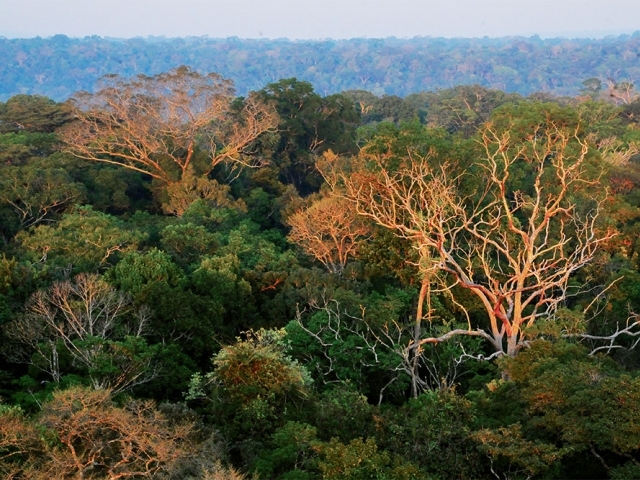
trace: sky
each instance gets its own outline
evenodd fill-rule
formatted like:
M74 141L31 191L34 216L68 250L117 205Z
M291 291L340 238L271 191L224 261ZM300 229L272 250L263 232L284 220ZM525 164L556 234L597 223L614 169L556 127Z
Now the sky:
M523 36L560 37L600 37L640 31L640 0L0 0L0 36L15 38L47 37L57 34L78 37L94 35L123 38L158 36L172 37L205 36L220 38L235 36L243 38L336 39L360 37L375 38L389 37L408 38L419 36L444 37Z

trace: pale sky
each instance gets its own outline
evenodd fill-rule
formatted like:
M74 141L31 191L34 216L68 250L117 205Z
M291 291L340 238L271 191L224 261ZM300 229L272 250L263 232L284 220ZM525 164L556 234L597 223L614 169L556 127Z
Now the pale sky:
M191 36L258 38L316 39L366 37L370 38L394 36L402 38L420 36L471 37L516 35L550 37L556 36L597 37L640 31L640 0L118 0L0 0L0 36L12 38L47 37L57 34L78 37L93 35L124 38L154 36L178 37Z

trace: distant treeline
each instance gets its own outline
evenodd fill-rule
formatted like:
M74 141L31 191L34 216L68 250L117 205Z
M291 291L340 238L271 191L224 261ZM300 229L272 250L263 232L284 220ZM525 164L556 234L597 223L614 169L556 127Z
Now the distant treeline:
M577 95L585 80L592 78L617 82L632 82L640 77L640 33L600 39L551 39L512 37L494 39L396 38L307 41L193 38L156 38L112 39L95 36L78 39L57 35L50 38L14 39L0 38L0 101L20 93L45 95L59 101L68 98L74 91L93 89L96 80L107 73L128 76L139 74L153 75L185 64L200 72L217 72L234 81L239 94L262 88L267 83L290 77L311 82L318 92L325 95L352 89L367 90L379 95L404 95L470 83L526 95L536 92L544 92L556 95Z

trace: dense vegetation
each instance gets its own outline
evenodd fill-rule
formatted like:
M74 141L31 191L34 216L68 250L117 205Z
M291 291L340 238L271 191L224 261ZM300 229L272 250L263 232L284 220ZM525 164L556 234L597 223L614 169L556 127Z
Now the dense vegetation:
M78 90L91 90L97 79L107 74L130 76L139 74L156 75L181 65L187 65L202 73L215 71L234 81L240 95L260 88L269 83L291 77L311 82L319 93L327 95L353 89L368 90L379 96L383 94L405 96L417 92L473 84L526 95L536 92L575 96L586 79L595 78L605 81L611 77L615 82L637 81L640 76L638 57L640 37L634 34L600 39L579 39L524 37L461 39L427 38L399 39L394 38L308 41L191 38L181 39L154 38L114 39L95 37L77 39L59 35L50 38L16 39L0 38L0 101L17 94L41 94L62 102Z
M606 90L587 82L580 97L522 96L471 85L397 98L356 90L322 96L309 83L289 77L237 98L227 80L181 67L154 76L108 77L91 93L81 91L65 104L38 95L15 95L0 104L0 472L4 478L155 478L262 479L636 478L640 477L640 358L636 346L640 305L640 123L640 104L630 84L619 83ZM96 58L143 43L56 38L31 42L78 49L74 60L91 44ZM177 40L147 44L169 55ZM556 44L538 40L527 43L543 50ZM636 39L604 40L617 48ZM500 50L502 44L482 40L477 45ZM336 42L334 48L350 48L362 41ZM187 40L210 48L211 40Z

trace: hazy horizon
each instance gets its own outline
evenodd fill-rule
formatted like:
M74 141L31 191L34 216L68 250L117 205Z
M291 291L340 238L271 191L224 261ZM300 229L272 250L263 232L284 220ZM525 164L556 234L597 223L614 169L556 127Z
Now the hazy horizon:
M178 38L192 37L309 40L365 38L411 37L478 38L486 37L597 38L630 34L640 30L640 2L632 0L610 0L607 4L572 0L454 0L447 2L427 0L272 0L268 2L253 0L219 1L211 0L13 0L3 0L0 4L0 36L7 38L46 38L59 34L74 38L96 35L101 37L118 39L155 37Z
M522 38L528 39L533 38L550 39L591 39L595 40L640 34L640 27L636 30L620 32L578 32L574 34L541 35L537 34L526 35L468 36L444 36L420 35L401 37L394 35L374 37L370 36L345 37L341 38L332 37L312 38L268 37L244 37L235 35L225 36L197 35L172 36L166 35L147 35L127 36L95 35L70 35L63 33L57 33L49 35L34 35L28 36L13 34L4 34L0 31L0 38L12 40L28 40L38 38L49 39L59 35L72 39L80 40L94 36L106 40L124 40L141 39L145 40L160 39L172 40L177 39L204 38L215 40L223 40L233 38L241 40L256 40L275 41L282 40L294 42L335 41L362 39L370 40L396 38L400 40L419 38L431 38L436 39L441 38L451 40L459 39L463 40L489 38L489 39Z

